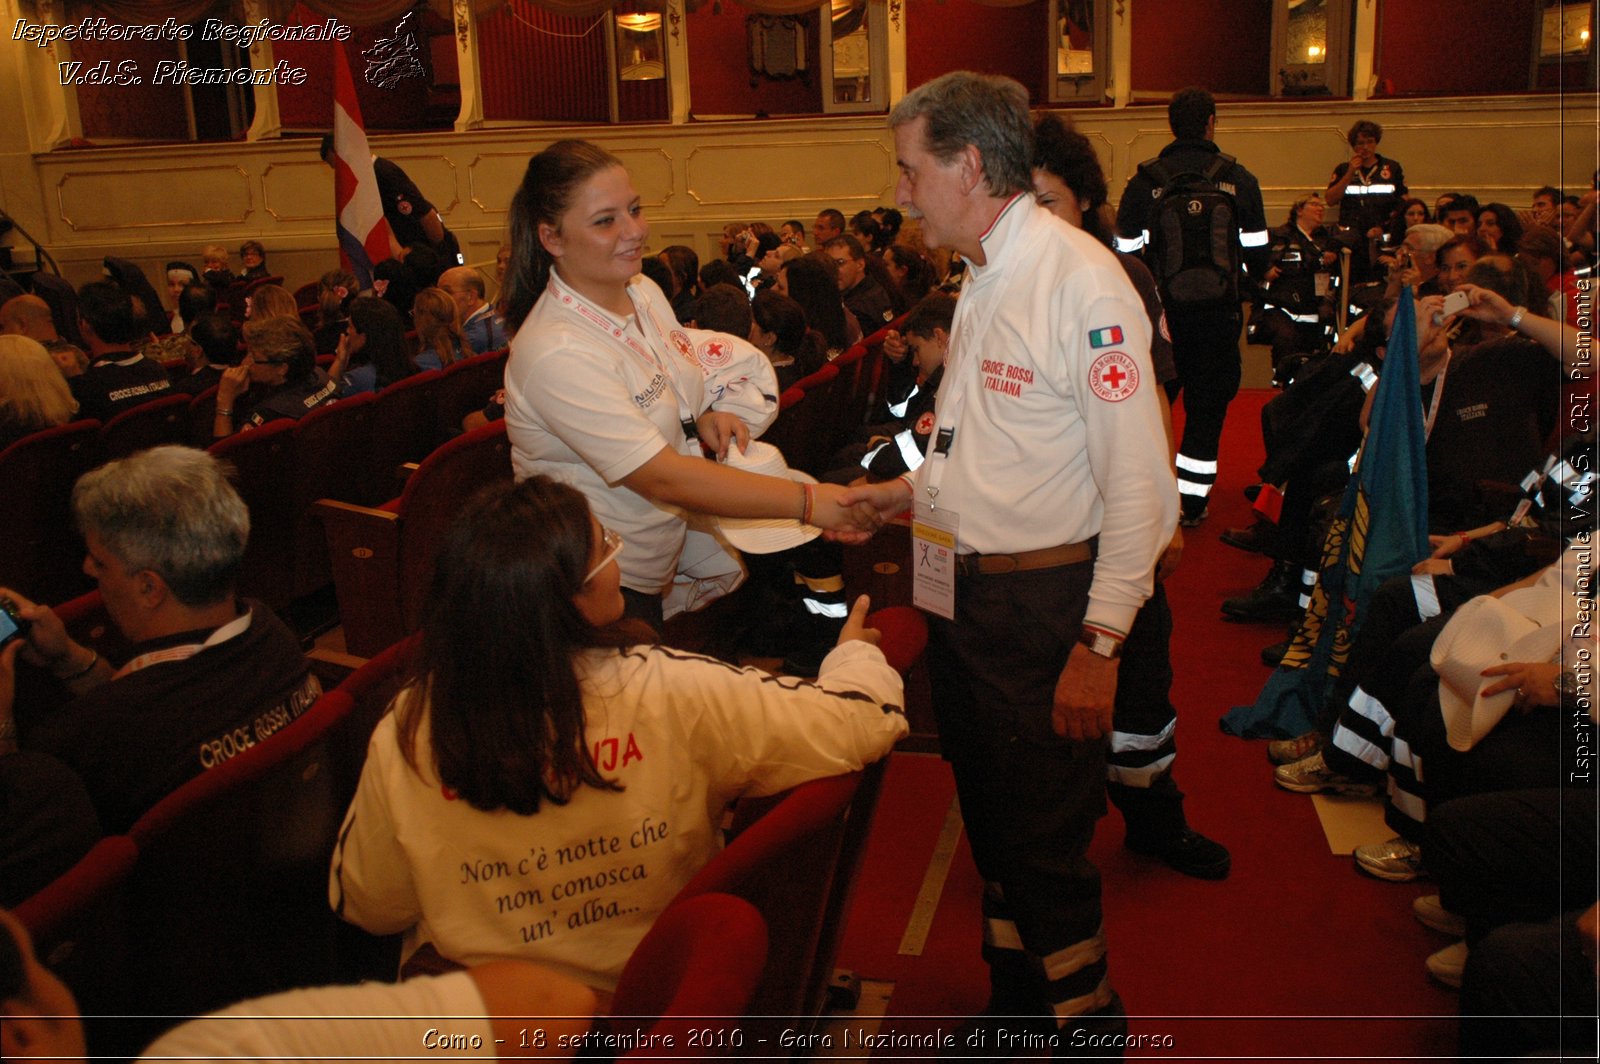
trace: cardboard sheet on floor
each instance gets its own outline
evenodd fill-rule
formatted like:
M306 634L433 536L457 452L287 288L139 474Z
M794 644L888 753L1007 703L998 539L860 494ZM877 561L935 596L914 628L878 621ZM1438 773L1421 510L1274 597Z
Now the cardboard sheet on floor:
M1348 857L1356 846L1389 839L1396 833L1384 823L1382 802L1375 798L1313 795L1312 800L1331 853Z

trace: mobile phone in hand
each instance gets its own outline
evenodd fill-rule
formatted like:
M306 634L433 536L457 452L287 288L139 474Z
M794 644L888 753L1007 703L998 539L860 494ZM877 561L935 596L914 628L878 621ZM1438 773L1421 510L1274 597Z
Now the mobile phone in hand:
M21 616L19 609L15 602L8 598L0 597L0 649L14 640L25 637L32 623Z

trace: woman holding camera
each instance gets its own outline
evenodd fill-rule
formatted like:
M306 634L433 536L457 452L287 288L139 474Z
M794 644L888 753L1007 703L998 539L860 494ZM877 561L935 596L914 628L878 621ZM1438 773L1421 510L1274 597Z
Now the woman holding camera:
M776 384L766 359L746 344L728 344L703 366L660 289L638 273L649 230L628 173L616 158L586 141L561 141L534 156L511 206L513 257L509 270L508 322L516 331L506 375L506 418L516 476L548 475L580 489L605 527L617 530L627 544L621 555L622 590L631 614L659 626L663 616L662 591L674 581L687 534L685 511L718 516L801 520L829 530L876 526L876 514L838 504L843 489L745 473L704 459L701 444L723 457L731 446L742 448L776 416Z
M424 621L415 677L377 727L331 866L330 901L342 917L377 934L406 933L405 956L428 944L449 961L470 965L507 957L541 961L605 993L613 989L625 961L660 912L717 851L722 813L737 796L773 794L811 779L853 771L883 756L905 732L901 682L864 627L867 599L861 598L813 684L641 642L637 622L624 622L618 554L624 543L592 515L580 492L542 476L485 489L459 517L440 553Z

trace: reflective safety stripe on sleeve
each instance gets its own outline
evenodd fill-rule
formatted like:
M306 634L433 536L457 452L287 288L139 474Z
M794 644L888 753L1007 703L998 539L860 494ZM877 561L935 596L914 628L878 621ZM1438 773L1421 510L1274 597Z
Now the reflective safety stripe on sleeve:
M1420 620L1425 621L1440 615L1442 609L1434 580L1432 574L1413 574L1411 578L1414 598Z
M1142 232L1139 236L1127 237L1119 235L1114 238L1116 250L1129 254L1135 253L1146 245L1148 237L1148 232Z
M888 409L891 415L896 418L903 418L905 415L911 400L916 397L919 391L918 386L913 386L904 398L898 403L889 405Z
M1266 246L1269 241L1269 235L1267 230L1252 231L1248 232L1241 229L1239 233L1240 244L1244 247L1255 247Z
M908 470L913 471L917 470L925 459L922 449L917 444L914 430L908 428L896 434L894 441Z

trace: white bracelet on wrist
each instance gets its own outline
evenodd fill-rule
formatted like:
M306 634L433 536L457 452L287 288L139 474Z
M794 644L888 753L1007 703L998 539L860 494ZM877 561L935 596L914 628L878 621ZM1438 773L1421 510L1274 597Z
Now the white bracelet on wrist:
M1513 331L1517 331L1527 313L1527 308L1524 306L1516 306L1508 323L1508 327Z

